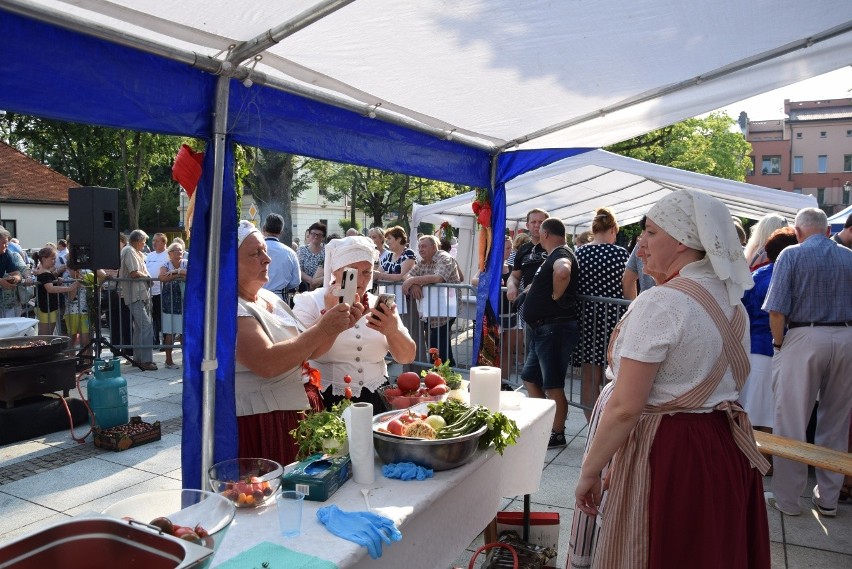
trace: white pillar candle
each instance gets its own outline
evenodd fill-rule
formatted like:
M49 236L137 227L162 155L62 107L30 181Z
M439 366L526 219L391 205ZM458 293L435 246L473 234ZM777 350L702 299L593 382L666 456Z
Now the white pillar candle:
M501 374L501 368L485 366L471 367L470 374L470 399L471 405L481 405L493 412L498 412L500 408Z

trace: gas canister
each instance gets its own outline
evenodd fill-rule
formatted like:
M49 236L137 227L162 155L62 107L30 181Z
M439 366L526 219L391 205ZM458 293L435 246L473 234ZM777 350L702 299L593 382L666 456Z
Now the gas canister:
M129 419L127 388L127 382L121 375L120 360L106 360L96 359L93 366L93 377L87 382L87 392L89 400L89 405L95 417L95 423L99 428L104 429L127 423Z

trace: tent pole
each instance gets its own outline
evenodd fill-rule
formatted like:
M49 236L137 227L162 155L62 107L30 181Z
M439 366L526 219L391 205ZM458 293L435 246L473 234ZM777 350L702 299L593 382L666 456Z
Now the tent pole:
M214 449L215 401L217 361L216 356L218 291L219 286L221 229L222 223L222 196L224 184L224 170L228 103L230 79L226 77L219 77L217 83L213 139L214 165L208 241L207 268L203 359L201 364L203 389L202 402L201 489L209 486L208 470L213 465Z

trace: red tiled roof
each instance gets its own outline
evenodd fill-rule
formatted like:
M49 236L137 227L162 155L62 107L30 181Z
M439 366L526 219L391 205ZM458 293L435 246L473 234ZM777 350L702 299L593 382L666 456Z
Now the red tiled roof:
M0 141L0 197L5 201L42 203L68 203L68 188L73 187L79 187L78 183L54 171L7 144Z

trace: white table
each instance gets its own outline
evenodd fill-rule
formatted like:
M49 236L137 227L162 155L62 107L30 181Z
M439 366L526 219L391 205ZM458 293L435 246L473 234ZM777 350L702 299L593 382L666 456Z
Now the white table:
M6 338L37 335L37 329L38 321L37 319L21 317L13 317L11 318L0 318L0 338Z
M403 537L401 541L384 547L382 558L375 560L370 558L365 548L331 534L316 518L316 510L333 502L345 511L365 511L366 507L360 490L366 486L357 484L351 479L326 502L305 501L301 536L294 538L280 537L277 515L274 505L256 509L238 509L236 517L213 561L213 567L266 540L297 551L331 561L343 569L355 568L448 567L494 517L502 497L534 493L538 490L555 407L552 401L537 399L524 399L520 409L503 411L518 423L521 433L517 444L508 448L502 457L493 450L479 451L471 462L456 469L438 472L429 480L405 482L383 478L377 460L376 479L370 487L370 504L373 510L394 520Z

